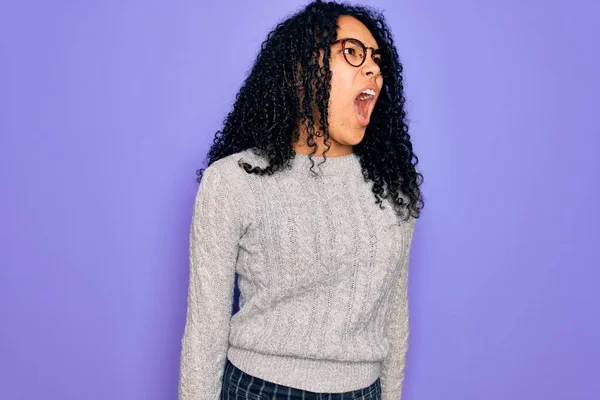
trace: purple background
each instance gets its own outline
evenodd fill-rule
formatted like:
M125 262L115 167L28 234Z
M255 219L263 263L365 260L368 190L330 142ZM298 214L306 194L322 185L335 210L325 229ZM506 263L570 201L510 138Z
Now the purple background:
M305 2L273 1L221 1L217 3L196 1L1 2L0 12L0 183L2 190L0 253L0 399L176 399L180 343L184 325L188 272L188 231L196 185L195 173L269 29ZM404 399L419 399L597 399L600 392L599 251L599 104L598 7L591 1L378 1L365 2L385 10L405 66L413 140L425 180L427 207L417 226L411 260L411 337Z

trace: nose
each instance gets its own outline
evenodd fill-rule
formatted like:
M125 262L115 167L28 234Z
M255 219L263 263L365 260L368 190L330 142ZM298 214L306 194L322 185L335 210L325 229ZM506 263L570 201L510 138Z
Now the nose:
M364 75L368 76L379 75L380 73L380 69L376 62L374 60L372 56L372 52L370 55L369 52L370 48L367 52L366 58L362 66L362 71Z

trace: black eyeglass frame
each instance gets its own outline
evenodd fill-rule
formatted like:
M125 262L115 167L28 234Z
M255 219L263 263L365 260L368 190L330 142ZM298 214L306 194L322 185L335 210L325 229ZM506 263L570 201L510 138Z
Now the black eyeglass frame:
M342 47L342 53L347 63L357 68L363 65L366 59L368 54L368 50L371 49L371 57L378 66L381 72L383 72L387 61L384 52L380 49L376 49L372 47L368 47L364 45L361 41L355 38L343 38L335 41L330 44L333 45L341 43ZM356 42L363 50L364 56L359 64L355 65L350 62L346 56L345 50L346 46L346 42L350 40ZM375 55L379 55L381 61L379 62L376 60Z

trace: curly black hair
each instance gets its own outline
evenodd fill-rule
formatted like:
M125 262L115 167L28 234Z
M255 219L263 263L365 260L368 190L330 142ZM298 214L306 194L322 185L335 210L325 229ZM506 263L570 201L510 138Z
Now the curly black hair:
M424 177L415 169L419 159L413 152L404 105L402 66L395 48L391 33L381 13L365 6L355 6L344 3L324 2L317 0L279 24L268 34L250 72L236 96L233 109L225 118L222 130L217 131L206 159L207 166L224 157L250 148L269 163L264 169L238 160L239 165L248 173L270 175L283 168L290 168L290 161L295 155L293 144L298 142L300 135L299 125L306 125L306 144L313 149L309 157L314 168L313 156L317 149L314 136L323 137L326 149L322 155L325 159L330 146L327 120L331 73L329 68L330 44L337 39L338 16L353 16L367 27L386 56L388 64L381 72L383 76L383 87L362 141L352 148L360 160L364 181L371 180L375 201L383 208L382 199L390 199L397 214L402 217L405 206L416 219L425 205L420 187ZM315 130L315 107L320 121L320 130ZM197 182L201 180L205 167L197 170ZM408 198L407 204L402 195ZM321 54L323 59L319 65Z

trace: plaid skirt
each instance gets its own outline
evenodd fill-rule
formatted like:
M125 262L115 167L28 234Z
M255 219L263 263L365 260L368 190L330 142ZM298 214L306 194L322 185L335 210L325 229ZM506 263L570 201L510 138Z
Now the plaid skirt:
M274 383L252 376L244 372L235 366L227 358L225 369L223 376L220 400L329 400L381 400L381 387L379 378L372 384L365 388L347 392L339 393L320 393L303 390Z

